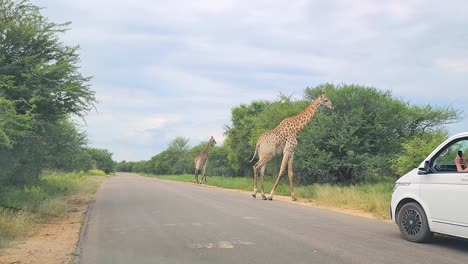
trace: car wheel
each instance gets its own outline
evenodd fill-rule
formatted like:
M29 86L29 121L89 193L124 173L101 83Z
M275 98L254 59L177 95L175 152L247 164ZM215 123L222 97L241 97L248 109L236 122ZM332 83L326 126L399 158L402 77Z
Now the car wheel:
M430 230L428 224L427 218L425 213L421 206L413 201L402 206L398 213L398 225L403 238L409 241L416 242L427 242L432 238L433 234Z

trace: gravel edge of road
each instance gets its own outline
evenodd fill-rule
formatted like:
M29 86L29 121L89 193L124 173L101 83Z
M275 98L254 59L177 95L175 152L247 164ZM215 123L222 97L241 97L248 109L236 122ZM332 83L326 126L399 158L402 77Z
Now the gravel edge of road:
M89 219L92 208L94 206L95 200L94 194L89 203L85 211L82 225L80 229L80 232L78 241L77 241L74 253L74 258L72 263L77 264L81 263L80 262L81 253L82 249L82 246L84 242L86 234L87 234L88 226Z

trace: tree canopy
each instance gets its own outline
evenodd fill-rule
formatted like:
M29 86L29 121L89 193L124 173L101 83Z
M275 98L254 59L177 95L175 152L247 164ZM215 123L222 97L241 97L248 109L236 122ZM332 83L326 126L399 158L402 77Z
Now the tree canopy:
M292 101L284 96L274 102L254 102L249 105L242 105L232 110L232 126L226 129L226 144L233 168L242 173L250 172L251 164L245 162L253 152L256 141L261 133L275 127L283 118L297 114L311 101L324 91L333 103L335 110L319 110L309 124L298 136L299 143L295 153L294 168L297 182L357 182L372 179L376 177L394 175L395 170L391 170L390 161L402 154L403 144L415 137L440 131L445 125L459 120L459 113L451 108L437 108L430 106L415 106L394 97L387 91L381 91L375 88L355 85L339 85L325 84L312 88L306 88L304 100ZM267 175L277 175L280 157L267 164Z
M6 180L13 183L22 184L36 180L43 169L78 170L90 169L92 156L85 152L87 148L86 134L69 118L74 116L83 118L94 106L95 94L90 85L90 77L83 76L79 71L79 64L78 46L69 46L60 41L60 36L66 32L69 23L60 24L52 23L40 13L40 9L27 0L16 1L10 0L0 0L0 168L0 180Z

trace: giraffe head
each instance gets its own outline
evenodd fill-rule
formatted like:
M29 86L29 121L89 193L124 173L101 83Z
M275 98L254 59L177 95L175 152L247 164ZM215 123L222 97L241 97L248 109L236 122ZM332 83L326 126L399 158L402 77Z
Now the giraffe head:
M334 108L331 101L328 98L325 93L326 92L322 92L321 96L320 94L319 102L320 104L330 109L334 109Z
M215 145L216 143L216 141L212 135L209 141L209 142L211 145Z

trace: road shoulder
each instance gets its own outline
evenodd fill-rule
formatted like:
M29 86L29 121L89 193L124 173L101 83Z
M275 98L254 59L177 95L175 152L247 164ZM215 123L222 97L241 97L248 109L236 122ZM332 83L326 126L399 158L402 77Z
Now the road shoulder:
M67 197L67 203L72 206L69 211L63 216L50 218L43 222L36 223L33 229L33 235L26 238L12 242L7 248L0 250L0 264L11 264L15 263L28 264L53 264L76 263L77 259L77 254L81 254L79 244L81 240L80 235L85 227L86 220L85 218L87 210L92 204L94 199L94 195L83 193ZM101 183L108 178L102 178L97 180Z

